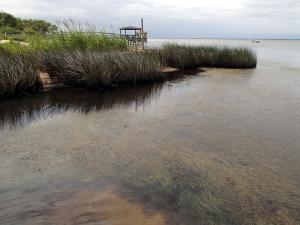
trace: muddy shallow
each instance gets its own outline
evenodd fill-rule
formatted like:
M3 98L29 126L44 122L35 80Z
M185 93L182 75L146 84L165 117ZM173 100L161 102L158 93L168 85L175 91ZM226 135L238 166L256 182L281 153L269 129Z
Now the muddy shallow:
M253 70L239 70L207 69L203 72L160 83L143 85L135 88L122 88L107 92L77 90L59 91L0 102L0 224L166 224L300 224L300 122L300 63L294 59L299 59L300 41L264 41L260 44L252 44L245 41L228 41L224 43L200 40L204 44L216 44L249 45L257 50L259 61L258 68ZM160 39L151 44L161 43Z

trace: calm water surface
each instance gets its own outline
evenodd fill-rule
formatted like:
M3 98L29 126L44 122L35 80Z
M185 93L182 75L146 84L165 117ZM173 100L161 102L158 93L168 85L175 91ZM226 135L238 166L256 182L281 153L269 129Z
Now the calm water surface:
M202 39L178 40L171 41L182 43L210 45L245 46L253 48L258 54L258 68L249 70L210 69L169 80L163 83L149 84L136 87L124 87L105 92L82 90L62 90L0 102L0 224L106 224L110 225L211 224L300 224L300 41L263 41L257 45L247 40L206 40ZM149 46L159 46L168 40L150 40Z

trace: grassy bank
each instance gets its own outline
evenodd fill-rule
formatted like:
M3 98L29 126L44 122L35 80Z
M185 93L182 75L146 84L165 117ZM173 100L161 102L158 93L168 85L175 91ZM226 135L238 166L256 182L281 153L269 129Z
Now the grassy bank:
M86 73L92 72L86 81L99 83L99 75L96 79L96 74L91 71L99 70L97 76L101 73L107 75L106 73L109 68L104 66L110 66L100 55L104 56L104 52L112 52L116 51L121 52L128 50L128 45L126 41L118 38L111 38L103 34L99 34L92 31L85 33L84 30L80 30L73 28L64 29L68 32L61 32L49 36L35 35L28 37L25 43L12 41L9 43L0 45L0 98L6 98L24 92L31 92L39 90L41 86L39 78L38 70L50 65L62 57L67 57L61 62L57 61L57 65L51 67L54 71L47 71L51 74L58 74L57 69L62 65L64 70L60 70L60 74L66 73L60 76L67 82L69 81L69 74L77 70L77 74L81 77L77 80L87 79ZM81 62L82 68L78 71L79 66L75 64L79 59L83 60L85 56L89 58ZM65 63L72 58L73 65ZM92 51L96 54L85 54ZM99 59L98 63L94 62ZM97 53L97 57L93 58ZM50 60L45 62L45 59ZM75 68L69 68L73 66Z
M255 53L251 50L247 48L234 48L206 46L193 46L173 44L166 44L161 48L160 53L161 58L168 66L180 68L184 69L200 67L209 67L232 68L255 68L257 63L257 58Z
M209 67L238 68L255 68L257 62L255 53L251 50L246 48L226 48L195 46L191 46L172 44L168 44L157 50L151 49L141 52L131 51L126 41L122 39L109 37L104 34L99 34L92 31L86 32L80 28L69 27L66 23L66 32L57 33L50 36L32 36L28 39L26 44L14 42L6 44L0 46L1 75L0 80L0 98L11 96L15 93L21 92L38 90L40 86L38 75L38 69L47 71L51 77L56 77L63 83L67 85L100 86L111 86L123 82L130 82L134 84L143 81L151 81L164 78L164 76L161 72L162 68L167 66L183 69L197 68L202 66Z

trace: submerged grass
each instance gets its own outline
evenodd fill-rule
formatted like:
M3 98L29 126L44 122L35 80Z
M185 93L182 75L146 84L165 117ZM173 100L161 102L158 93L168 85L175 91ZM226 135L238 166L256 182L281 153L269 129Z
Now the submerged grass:
M296 224L300 217L297 214L300 204L295 204L295 199L298 191L291 187L287 190L287 186L282 185L281 189L275 186L277 178L270 174L271 179L258 178L256 173L249 172L249 169L241 166L233 166L218 158L204 154L190 152L188 156L184 153L174 154L174 156L162 157L158 157L150 162L142 160L144 156L137 156L137 159L127 164L119 165L117 171L124 185L143 195L149 196L153 204L160 208L172 212L176 212L177 216L174 220L180 224L200 225L204 224L211 225L284 225L291 225ZM181 223L177 221L184 221Z
M13 53L4 49L0 48L0 98L4 98L9 97L17 93L24 92L32 92L40 89L41 85L40 80L38 74L38 59L36 55L31 53L20 51L16 51Z
M210 67L233 68L255 68L257 63L257 58L255 53L250 49L241 47L239 48L217 47L211 46L193 46L174 44L166 44L161 48L160 52L161 60L167 64L168 66L181 68L184 69L200 67Z

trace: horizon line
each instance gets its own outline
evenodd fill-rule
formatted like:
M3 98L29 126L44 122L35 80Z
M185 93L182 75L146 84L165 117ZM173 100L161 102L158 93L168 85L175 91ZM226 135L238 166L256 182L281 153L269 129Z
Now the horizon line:
M300 38L242 38L226 37L222 38L204 37L149 37L149 39L216 39L227 40L225 39L234 40L232 39L237 40L292 40L299 41L300 39Z

